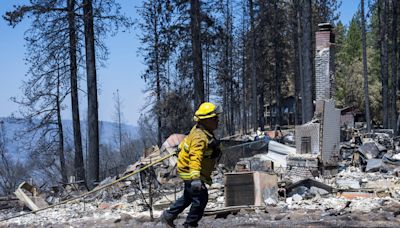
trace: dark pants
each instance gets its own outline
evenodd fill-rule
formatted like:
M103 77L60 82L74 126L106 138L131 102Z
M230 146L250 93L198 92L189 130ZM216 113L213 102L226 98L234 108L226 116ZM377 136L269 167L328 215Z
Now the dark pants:
M198 226L198 222L202 217L204 213L205 208L208 201L208 192L206 187L203 182L203 185L201 191L197 193L193 193L191 189L191 185L190 181L185 181L184 194L172 205L171 205L169 209L164 212L164 214L167 218L172 220L176 219L179 214L186 208L191 204L191 207L186 219L185 224L192 226Z

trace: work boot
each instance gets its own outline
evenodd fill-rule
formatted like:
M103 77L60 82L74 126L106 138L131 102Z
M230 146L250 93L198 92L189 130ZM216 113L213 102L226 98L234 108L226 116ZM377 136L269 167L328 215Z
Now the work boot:
M189 224L185 223L183 224L184 228L188 228L197 227L199 226L193 226Z
M176 227L173 221L175 220L165 212L167 211L164 211L160 217L161 222L167 226L168 227L174 228Z

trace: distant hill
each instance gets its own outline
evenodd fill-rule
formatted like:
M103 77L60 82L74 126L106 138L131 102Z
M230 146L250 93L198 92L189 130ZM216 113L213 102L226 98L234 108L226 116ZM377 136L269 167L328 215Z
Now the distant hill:
M22 159L26 158L27 154L23 146L30 137L28 136L22 140L16 140L15 138L16 134L22 132L28 126L24 120L19 120L11 118L0 118L0 123L3 123L4 131L6 132L5 139L6 143L6 147L10 154L17 158ZM100 121L99 124L100 144L107 144L116 147L115 135L117 132L117 123L110 122L106 121ZM73 133L72 120L63 120L64 136L66 142L73 144ZM122 129L133 138L135 139L139 137L138 130L137 126L128 125L124 124ZM83 146L85 146L85 142L87 131L86 132L87 126L86 122L81 122L81 127Z
M115 146L114 138L117 131L118 124L113 122L104 121L100 121L99 124L100 144L109 144ZM138 132L139 128L136 126L129 125L125 124L123 124L122 129L133 138L137 138L139 137L139 133ZM72 124L73 126L72 120L63 120L64 127L67 134L68 139L72 140L73 138L73 129ZM81 126L82 136L84 138L86 137L82 134L86 134L87 124L86 122L81 122Z

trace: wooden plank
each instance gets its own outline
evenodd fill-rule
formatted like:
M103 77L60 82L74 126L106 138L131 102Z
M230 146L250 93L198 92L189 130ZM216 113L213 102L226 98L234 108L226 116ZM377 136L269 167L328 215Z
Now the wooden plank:
M34 211L39 210L39 208L43 208L49 205L47 203L42 197L41 198L38 194L36 187L29 184L25 182L22 182L18 187L14 193L20 201L24 202L26 206L30 209ZM32 193L32 198L26 195L23 189L27 191Z
M26 206L33 211L39 210L39 207L26 195L20 187L19 186L15 192L14 192L18 199L24 203L25 203Z

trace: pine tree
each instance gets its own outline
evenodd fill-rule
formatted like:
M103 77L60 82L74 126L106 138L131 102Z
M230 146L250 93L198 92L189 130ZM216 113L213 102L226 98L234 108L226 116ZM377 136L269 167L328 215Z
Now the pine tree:
M379 28L380 36L379 40L380 48L381 73L382 85L383 113L383 127L388 128L390 123L389 122L389 89L388 85L389 81L388 70L388 60L387 37L387 0L378 0L378 6Z
M397 106L397 95L399 86L398 77L398 37L397 39L398 33L398 28L397 30L398 24L397 16L398 12L398 0L392 0L392 7L391 14L392 18L391 37L392 48L391 49L391 68L392 72L391 76L392 80L391 97L391 125L394 130L395 135L398 135L399 130L399 126L397 124L398 115Z
M371 121L370 114L369 101L368 78L367 65L366 40L365 21L364 4L364 0L361 0L361 14L362 34L362 49L363 69L364 85L365 113L367 125L367 132L370 132L371 128Z

